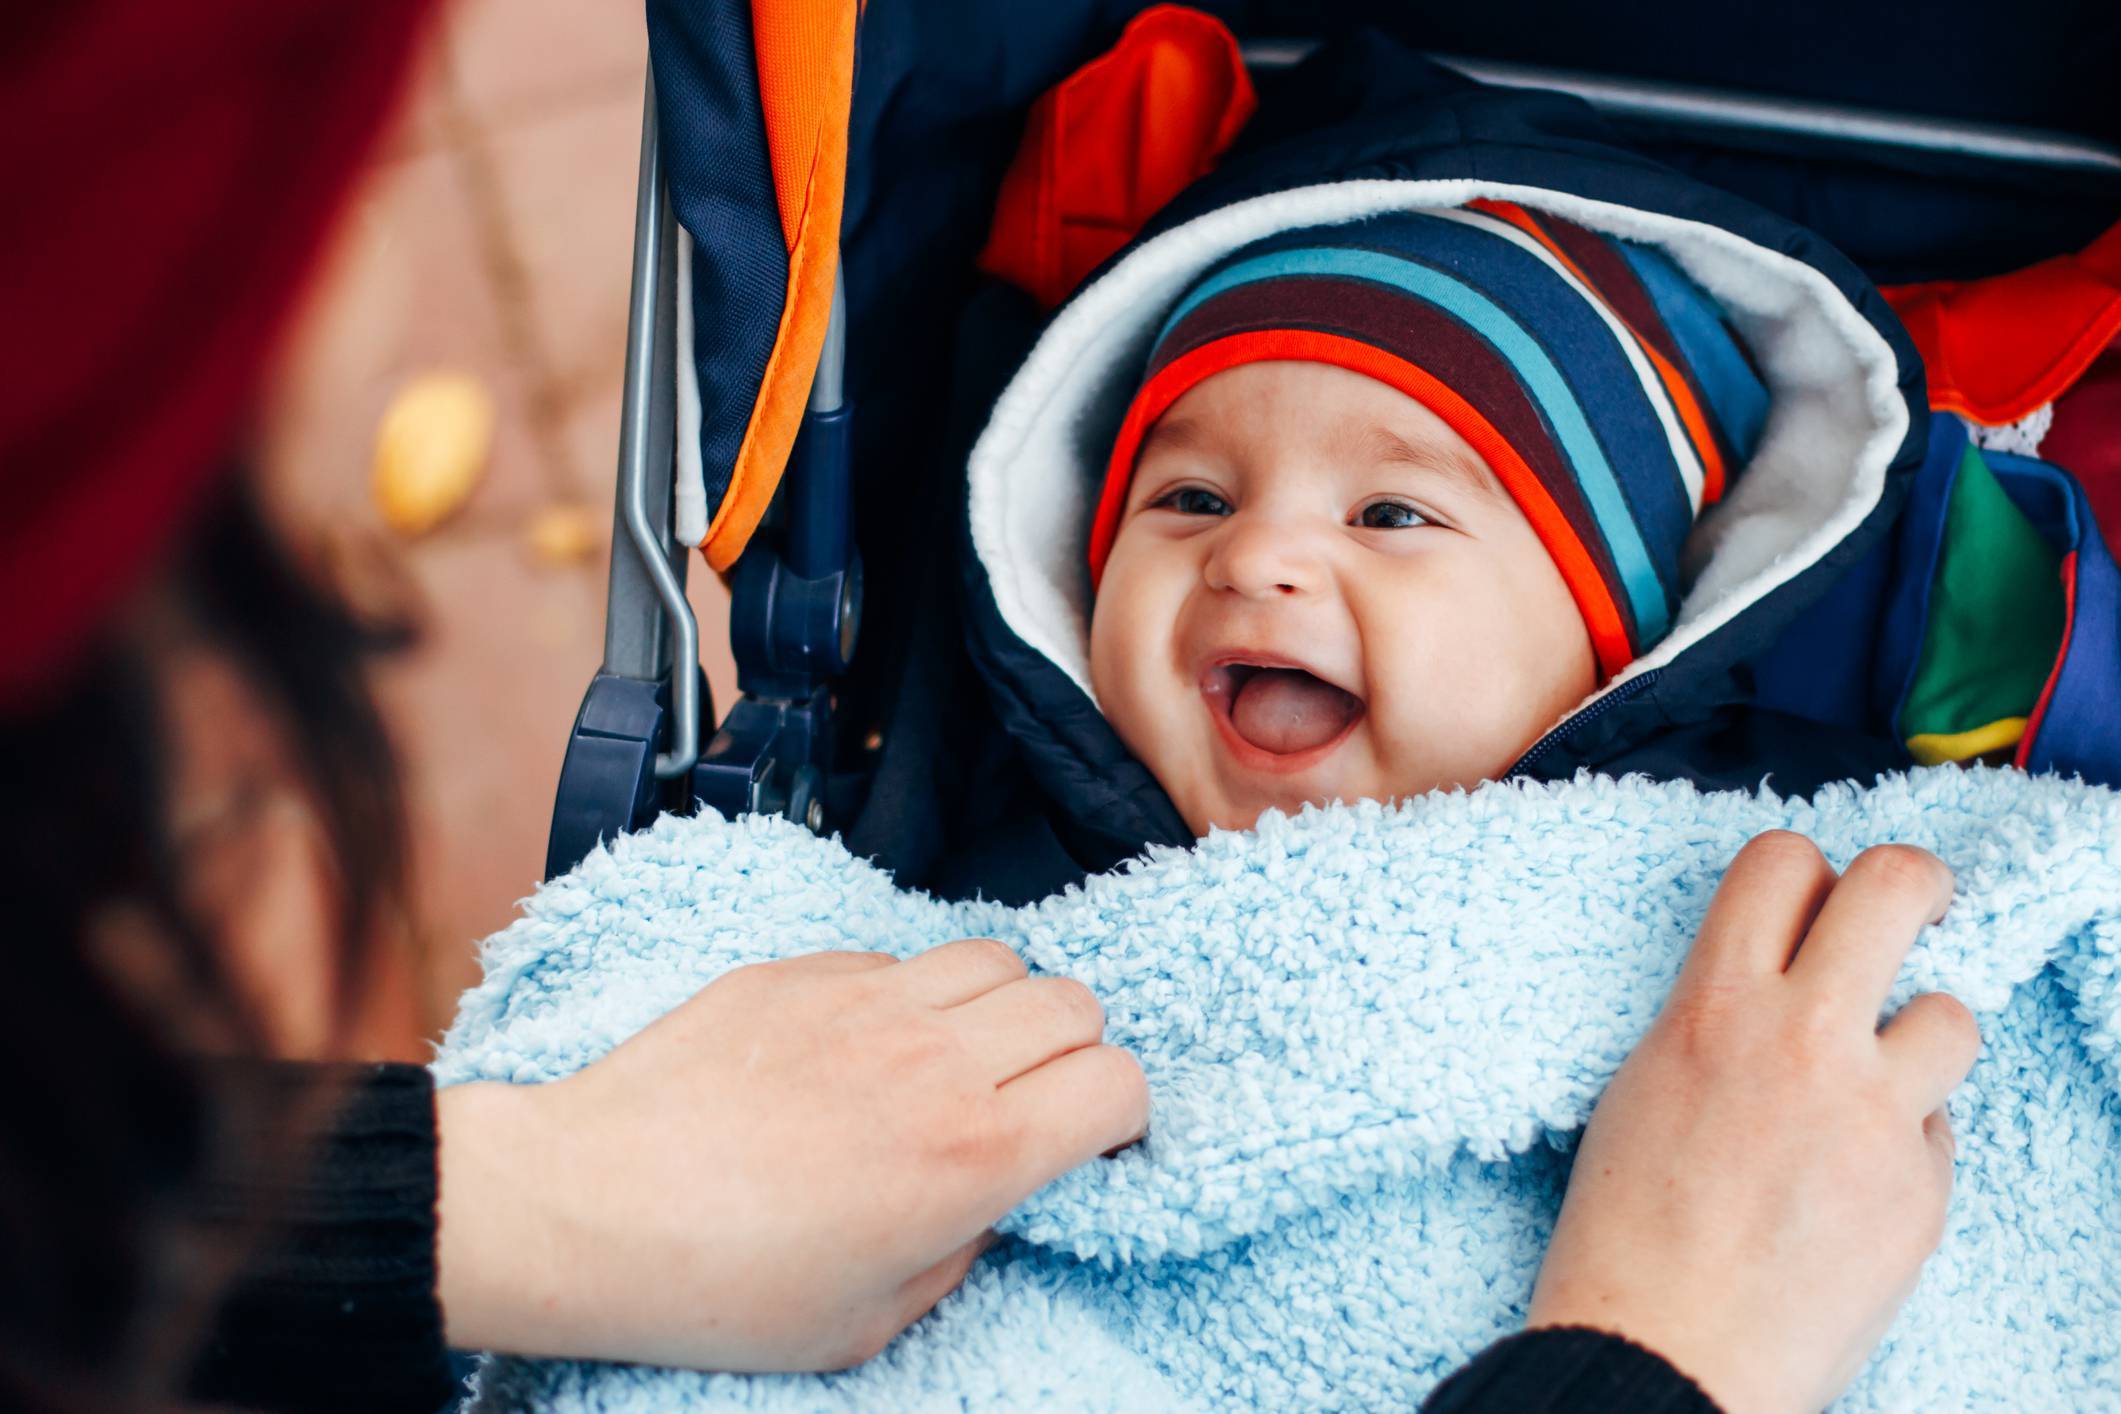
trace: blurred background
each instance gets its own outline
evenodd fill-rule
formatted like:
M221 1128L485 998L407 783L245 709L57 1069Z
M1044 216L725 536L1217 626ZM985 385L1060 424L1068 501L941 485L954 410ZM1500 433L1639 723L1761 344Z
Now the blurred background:
M390 989L403 1000L362 1037L362 1050L420 1060L477 974L476 941L506 924L540 878L555 783L574 711L601 654L646 49L642 8L577 0L456 0L394 135L385 143L290 345L262 432L268 487L292 528L410 593L423 638L378 684L406 772L415 878L409 985ZM432 529L410 535L388 524L374 489L379 427L396 400L437 381L491 401L492 438L466 494ZM722 588L697 560L690 578L708 676L718 705L735 694Z

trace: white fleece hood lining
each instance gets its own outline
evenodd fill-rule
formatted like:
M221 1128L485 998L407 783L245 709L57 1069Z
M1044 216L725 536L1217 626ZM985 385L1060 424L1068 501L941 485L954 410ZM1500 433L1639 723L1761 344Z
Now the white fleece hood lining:
M1804 263L1715 226L1539 188L1466 179L1339 182L1269 194L1218 209L1146 242L1063 308L1002 394L969 459L969 513L973 544L1005 624L1091 696L1088 648L1090 589L1086 558L1091 505L1102 480L1109 448L1156 328L1203 270L1243 246L1285 230L1491 198L1551 212L1594 230L1657 245L1719 302L1752 354L1770 394L1770 410L1757 450L1724 499L1700 518L1685 550L1694 578L1667 636L1586 702L1664 664L1809 567L1856 528L1878 502L1887 470L1908 428L1891 347L1824 275Z

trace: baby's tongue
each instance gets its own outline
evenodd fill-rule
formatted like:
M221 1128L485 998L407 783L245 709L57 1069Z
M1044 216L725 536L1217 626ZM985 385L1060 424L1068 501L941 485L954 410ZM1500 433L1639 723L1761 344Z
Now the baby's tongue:
M1239 687L1231 705L1232 723L1239 735L1252 745L1277 754L1292 754L1323 745L1338 735L1361 709L1358 698L1302 670L1263 668L1253 671Z

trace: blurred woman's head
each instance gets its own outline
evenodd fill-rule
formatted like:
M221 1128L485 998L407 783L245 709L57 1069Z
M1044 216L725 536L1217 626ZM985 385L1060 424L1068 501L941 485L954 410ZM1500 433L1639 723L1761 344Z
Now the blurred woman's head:
M284 1089L243 1090L241 1069L210 1069L210 1058L330 1047L320 1030L346 1014L363 957L402 898L401 811L387 738L363 684L368 660L396 634L360 621L291 559L240 481L218 489L164 573L139 590L55 693L0 726L0 858L6 861L0 904L14 942L10 986L0 990L0 1053L13 1080L0 1091L0 1259L10 1274L1 1321L11 1373L128 1371L166 1385L247 1233L187 1228L173 1213L198 1211L185 1192L290 1161L236 1137L291 1133ZM284 920L315 912L318 933L277 940L309 975L286 976L256 925L261 879L312 886L316 906L270 909ZM266 857L315 842L311 860Z
M401 809L386 738L363 684L366 661L400 635L354 616L272 533L233 456L271 350L367 152L399 95L427 0L192 0L176 6L82 0L0 20L0 297L16 358L0 388L0 904L11 967L0 1001L0 1268L0 1405L103 1407L166 1400L257 1212L215 1229L187 1194L296 1152L286 1096L202 1058L280 1050L342 1015L361 949L402 896ZM316 858L276 877L312 879L322 937L280 952L253 927L265 853L293 842ZM319 960L290 977L285 956Z

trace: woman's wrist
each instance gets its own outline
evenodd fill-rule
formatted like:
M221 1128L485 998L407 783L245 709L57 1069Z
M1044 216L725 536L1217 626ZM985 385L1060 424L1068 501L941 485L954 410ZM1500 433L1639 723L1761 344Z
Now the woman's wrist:
M555 1181L538 1120L539 1087L482 1082L444 1088L436 1096L438 1148L437 1291L447 1340L452 1348L537 1353L563 1353L566 1291L558 1276L565 1269L555 1253Z

